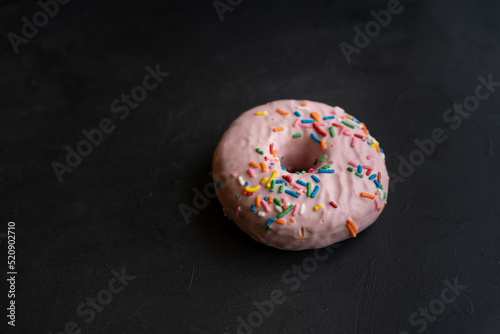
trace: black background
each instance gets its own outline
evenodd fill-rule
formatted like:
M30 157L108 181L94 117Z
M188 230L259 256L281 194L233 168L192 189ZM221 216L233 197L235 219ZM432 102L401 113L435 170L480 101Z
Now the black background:
M500 88L454 131L442 118L444 111L473 94L480 75L500 81L500 2L491 1L403 1L403 10L347 64L339 46L342 41L353 45L354 27L362 27L372 19L369 11L387 8L387 1L244 1L220 19L211 1L71 1L15 54L6 33L21 34L22 16L30 18L41 8L33 1L3 1L0 6L1 38L1 113L0 234L6 232L7 221L15 221L17 237L17 328L6 327L7 284L1 284L2 327L9 333L60 333L69 321L76 321L82 333L236 333L239 315L245 319L255 308L251 302L267 299L274 288L284 291L286 298L254 333L415 333L422 327L409 325L409 316L439 297L447 279L468 287L427 326L426 333L498 333L500 324L499 287L500 279L499 170ZM407 159L417 147L413 140L428 138L437 126L446 130L447 140L389 194L389 203L377 223L354 239L347 240L294 291L282 279L283 273L315 253L278 251L252 241L225 218L215 198L187 223L179 212L179 204L193 205L193 187L201 191L210 180L211 156L226 127L240 114L251 107L282 98L307 99L341 106L364 122L385 149L388 169L397 175L400 155ZM84 138L81 131L96 128L103 117L112 119L116 128L60 183L50 165L55 161L65 163L66 144L74 148ZM157 66L170 75L121 121L110 109L111 102L141 83L147 66ZM78 304L96 295L123 266L128 274L137 276L89 323L75 312ZM6 271L7 245L4 233L1 239L3 276Z

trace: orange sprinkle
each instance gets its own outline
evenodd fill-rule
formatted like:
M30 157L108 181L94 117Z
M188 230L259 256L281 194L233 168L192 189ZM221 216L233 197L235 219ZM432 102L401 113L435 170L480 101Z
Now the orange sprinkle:
M289 113L282 110L278 108L276 111L280 114L282 115L286 115L285 116L289 115Z
M361 197L363 197L373 199L375 198L375 196L371 194L363 192L360 193Z
M279 219L275 221L277 222L276 223L281 225L285 225L286 224L286 220Z
M274 198L271 196L270 197L269 195L268 200L269 203L273 203Z
M295 221L294 217L293 219L292 217L290 220L291 223L294 223Z
M364 123L361 123L361 125L366 135L370 134L369 133L369 132Z
M257 168L260 166L258 164L252 161L251 163L250 161L250 166L255 167L253 168Z
M355 221L349 220L348 219L347 224L348 228L350 226L356 234L358 231L358 229L354 222Z
M276 132L283 131L284 129L284 127L277 127L279 128L274 128L273 131Z
M306 107L307 107L307 104L306 103L302 103L301 106Z
M317 112L313 112L310 114L311 116L315 121L320 122L320 117L318 113Z
M345 226L347 226L347 230L348 229L351 236L351 237L355 238L356 236L356 234L352 226L348 224Z
M322 150L326 150L326 144L324 140L321 140L321 144Z
M274 149L272 154L274 158L275 156L276 158L277 151L278 150Z
M261 200L260 196L257 196L255 202L256 202L256 206L259 207L261 206Z
M380 153L380 147L381 146L377 145L377 153Z
M267 172L267 164L266 166L265 162L261 162L260 164L262 168L263 173L264 172Z
M378 211L382 210L381 209L381 207L380 204L377 210Z
M242 193L243 195L247 195L247 191L245 190L243 190Z

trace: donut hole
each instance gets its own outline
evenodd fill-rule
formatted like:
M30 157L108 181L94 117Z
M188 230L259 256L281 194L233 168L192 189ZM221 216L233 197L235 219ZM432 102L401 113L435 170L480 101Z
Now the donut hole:
M314 166L314 161L322 156L324 151L322 150L320 145L314 145L317 143L303 140L301 141L300 140L294 142L295 145L291 145L286 147L281 150L280 155L283 157L280 164L286 168L287 172L292 173L306 171L312 168L317 168L319 165Z

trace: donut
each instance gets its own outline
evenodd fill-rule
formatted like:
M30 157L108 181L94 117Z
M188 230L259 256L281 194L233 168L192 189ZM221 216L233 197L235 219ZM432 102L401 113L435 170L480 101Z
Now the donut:
M365 125L339 107L306 100L279 100L247 110L234 121L223 135L214 153L212 168L215 191L225 215L254 240L272 247L285 250L297 250L321 248L346 239L352 238L375 222L387 204L389 180L384 153L379 143L369 132Z

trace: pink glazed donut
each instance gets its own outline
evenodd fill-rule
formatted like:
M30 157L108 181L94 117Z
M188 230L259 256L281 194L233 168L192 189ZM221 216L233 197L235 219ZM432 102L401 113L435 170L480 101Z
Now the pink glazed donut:
M321 103L304 100L280 100L256 107L244 113L234 121L219 142L213 157L213 169L216 192L225 214L236 223L238 227L257 241L276 248L288 250L297 250L321 248L357 235L375 221L387 203L388 177L384 154L377 140L370 135L365 125L339 107L334 107Z

